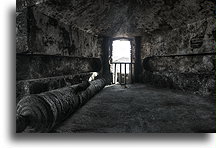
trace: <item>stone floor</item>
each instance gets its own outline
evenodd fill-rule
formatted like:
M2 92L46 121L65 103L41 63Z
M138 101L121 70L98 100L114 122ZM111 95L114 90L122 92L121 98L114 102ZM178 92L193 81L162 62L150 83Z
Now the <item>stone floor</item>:
M103 90L89 101L81 108L52 132L63 133L138 133L142 133L181 132L215 132L215 105L213 99L200 97L190 94L184 94L176 92L172 90L164 89L158 89L139 84L129 85L126 88L119 85L113 85L105 87Z

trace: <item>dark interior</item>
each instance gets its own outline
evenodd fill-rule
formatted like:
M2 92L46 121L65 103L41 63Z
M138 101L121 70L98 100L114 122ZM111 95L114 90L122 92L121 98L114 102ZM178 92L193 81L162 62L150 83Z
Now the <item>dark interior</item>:
M81 132L88 133L149 133L186 132L190 133L197 132L215 132L215 36L215 0L108 0L17 0L16 17L16 80L17 132L46 132L69 133ZM114 40L125 40L130 41L130 61L112 61L113 45ZM127 72L124 66L128 67Z

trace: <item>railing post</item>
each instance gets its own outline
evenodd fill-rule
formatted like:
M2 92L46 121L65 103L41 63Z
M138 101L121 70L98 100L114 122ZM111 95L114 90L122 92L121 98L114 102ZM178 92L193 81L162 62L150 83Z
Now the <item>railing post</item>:
M114 70L114 64L112 64L112 68L113 72L112 77L112 84L114 84L114 75L115 77Z
M114 74L113 72L114 76L113 75L114 82L112 83L116 84L118 81L120 85L121 83L121 85L124 84L126 85L127 83L127 63L129 67L128 66L129 70L128 77L128 81L131 82L129 81L130 79L132 84L133 82L133 67L134 63L120 62L116 62L118 63L112 63L114 66ZM124 66L125 70L123 70L124 75L123 77L125 78L122 78L122 63L124 65L123 68ZM118 72L118 65L119 63L119 67L120 71L119 69L119 75Z
M125 86L126 84L126 66L127 64L125 62L125 72L124 81Z
M132 76L133 78L132 69L132 65L134 64L130 63L130 70L131 76L130 74L131 83L133 83L133 81Z
M117 76L116 68L116 64L115 62L114 71L114 84L116 84L116 74Z
M120 76L119 80L120 84L122 84L121 81L122 81L121 77L122 79L121 74L121 62L120 65Z

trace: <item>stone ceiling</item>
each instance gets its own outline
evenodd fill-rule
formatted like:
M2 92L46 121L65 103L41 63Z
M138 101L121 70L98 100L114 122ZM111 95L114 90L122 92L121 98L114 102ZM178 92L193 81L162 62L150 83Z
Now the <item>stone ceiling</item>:
M145 33L151 33L159 31L165 31L179 27L196 21L215 16L215 0L150 0L146 1L142 0L49 0L44 3L38 4L36 10L48 16L55 18L64 23L81 29L91 33L109 36L118 37L122 37L139 36Z

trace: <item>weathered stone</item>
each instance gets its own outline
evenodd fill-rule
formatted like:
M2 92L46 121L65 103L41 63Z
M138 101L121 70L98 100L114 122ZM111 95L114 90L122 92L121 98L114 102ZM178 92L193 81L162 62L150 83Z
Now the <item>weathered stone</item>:
M148 85L140 84L134 84L132 85L127 85L127 88L120 85L113 85L105 88L90 100L81 108L59 126L55 128L52 132L61 134L68 133L83 134L87 133L94 134L99 133L104 134L126 134L131 133L141 135L148 133L164 133L163 135L170 133L198 133L216 133L216 126L215 122L216 118L215 105L212 100L199 96L163 88L156 88ZM185 139L190 139L192 135L183 134Z
M215 18L213 17L209 17L209 18L198 21L172 30L173 31L170 31L152 34L143 36L142 43L142 48L141 52L142 58L155 55L159 56L166 55L172 55L202 53L210 53L215 52L214 48L215 40L214 42L215 22Z
M16 0L16 11L22 11L28 7L30 7L34 5L40 4L49 0Z
M90 76L91 72L99 72L98 78L105 77L107 83L111 77L110 74L111 44L112 38L127 37L131 38L131 56L132 62L136 64L132 69L136 82L142 82L151 84L160 87L168 87L174 89L206 96L212 98L215 94L215 17L215 6L216 2L212 0L150 0L148 1L136 0L40 0L17 0L17 23L16 27L17 57L17 101L21 101L18 106L17 131L22 131L28 126L25 132L48 132L57 124L63 120L78 107L84 103L104 85L103 82L94 85L92 89L87 89L88 83L87 81L83 84L69 87L68 86L79 83L83 80L93 80L95 76ZM178 102L173 103L165 102L167 107L179 106ZM144 59L142 68L140 59ZM156 101L162 99L157 97ZM66 86L69 88L61 88Z
M144 84L145 83L149 83L155 86L160 87L167 87L173 89L178 89L183 91L190 92L201 95L206 96L214 96L215 90L215 75L214 77L215 69L215 55L190 55L186 56L182 55L184 56L174 56L168 57L170 56L154 57L149 57L143 60L144 73L142 74Z
M164 72L155 72L145 71L143 74L143 82L147 84L150 84L159 88L167 88L179 90L189 93L192 93L213 98L215 95L215 77L214 73L184 73Z
M17 12L16 15L16 51L19 52L24 52L28 51L27 35L27 10L22 11L24 12Z
M173 56L153 57L149 57L143 60L143 67L145 70L157 72L166 72L185 73L201 73L199 74L206 73L210 73L215 71L215 55L185 55L181 56Z
M16 60L16 64L17 80L21 80L34 79L50 77L68 75L81 73L86 72L98 72L101 68L101 62L99 58L79 58L63 56L40 55L22 54L17 54Z
M214 17L209 17L197 21L168 31L164 30L155 32L149 35L144 35L142 39L142 46L141 55L144 60L143 62L144 66L143 81L145 83L149 83L156 86L163 87L167 87L206 96L214 96L214 87L215 79L214 75L215 67L215 51L214 47L215 41L214 39L215 25Z
M73 28L69 25L65 24L54 18L49 17L40 12L36 10L36 6L28 9L28 23L29 27L28 38L28 47L31 53L43 54L56 55L61 55L77 57L100 57L101 51L100 43L100 39L99 37L94 35L78 29L79 28ZM22 50L18 50L17 53L23 52Z
M110 36L140 36L144 33L150 33L159 30L168 30L192 23L210 16L214 16L215 3L214 1L194 0L169 1L165 0L152 0L148 1L132 0L118 0L114 1L110 0L97 1L85 0L79 0L81 1L74 0L70 1L66 0L66 1L60 3L55 1L52 3L43 4L38 6L38 10L47 15L67 24L71 24L75 27L77 27L88 32L90 32Z

